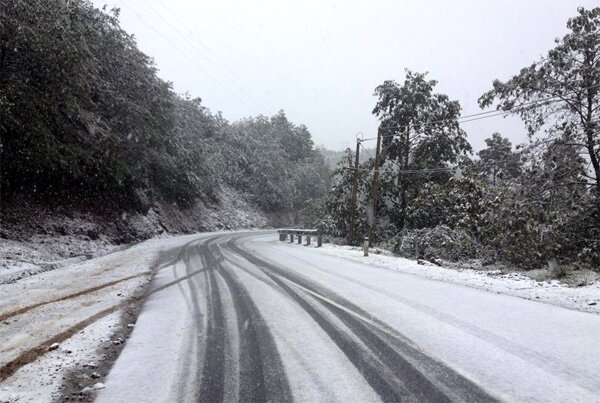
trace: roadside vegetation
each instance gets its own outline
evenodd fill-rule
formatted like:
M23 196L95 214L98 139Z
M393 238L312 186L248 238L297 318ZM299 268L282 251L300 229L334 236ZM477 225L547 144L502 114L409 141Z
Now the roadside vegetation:
M479 98L481 108L495 106L499 114L515 114L521 117L530 135L530 143L515 147L501 133L490 133L484 149L474 155L460 124L471 117L461 117L459 102L435 91L436 83L425 74L407 71L402 82L386 81L374 90L378 99L373 111L380 121L379 129L382 140L378 200L373 214L372 195L374 159L361 163L358 171L352 170L353 156L349 150L335 172L337 179L333 188L311 215L312 223L333 236L347 238L350 243L358 244L369 231L375 215L375 240L402 256L433 260L464 261L477 258L487 264L503 264L524 269L548 268L558 277L576 269L600 269L600 8L588 10L582 8L566 23L569 31L543 59L524 68L507 82L494 81L492 89ZM352 183L356 172L358 179L356 230L354 238L350 240Z
M200 99L174 93L171 83L159 79L153 60L137 48L135 38L119 26L119 9L98 10L87 0L16 1L0 0L0 190L4 239L15 235L5 231L7 222L17 229L31 215L20 210L17 218L11 216L14 206L34 205L100 214L117 220L116 231L124 232L122 218L129 214L147 215L159 204L180 214L241 199L263 213L272 225L314 225L333 237L341 237L356 245L372 228L375 240L405 257L462 261L473 259L527 269L550 267L557 276L575 269L600 269L600 8L582 9L566 23L569 31L543 59L525 67L507 82L494 81L491 89L479 98L481 108L495 107L497 111L483 112L476 118L512 113L521 117L530 135L530 143L516 146L500 133L490 133L484 149L474 154L460 123L474 117L462 116L460 103L436 91L437 82L424 73L407 70L401 81L386 80L373 91L377 99L373 112L380 120L381 152L379 166L375 166L373 144L363 142L359 170L353 170L354 158L348 150L331 176L330 166L339 155L316 148L307 127L290 122L283 111L273 116L255 116L232 122L209 110ZM350 236L353 178L358 181L354 236ZM377 204L372 206L373 174L379 169ZM200 225L189 225L185 231L210 229ZM169 230L166 215L160 225Z
M119 26L119 10L98 10L87 0L42 0L22 1L0 0L0 180L3 214L8 214L8 207L26 200L47 207L52 205L120 217L125 213L146 213L157 203L167 203L179 210L190 210L206 204L220 205L222 186L232 187L239 197L251 203L278 222L294 221L307 200L322 196L328 190L329 172L323 157L315 148L307 128L290 122L283 111L272 117L259 116L231 123L203 105L200 99L174 93L171 84L160 79L152 59L137 48L135 38Z

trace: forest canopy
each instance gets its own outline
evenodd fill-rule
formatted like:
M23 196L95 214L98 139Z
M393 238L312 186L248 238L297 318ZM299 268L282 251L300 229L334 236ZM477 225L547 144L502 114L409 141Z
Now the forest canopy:
M26 196L46 203L75 204L89 209L147 211L156 203L170 203L182 209L194 208L198 201L218 204L221 187L228 186L278 221L320 227L325 233L356 243L368 233L398 253L410 257L456 260L474 259L528 268L550 265L600 270L600 8L582 9L566 23L568 32L544 58L520 70L506 82L495 80L479 100L481 108L496 107L500 112L520 116L531 137L529 144L514 146L503 133L489 131L485 148L474 155L461 124L461 104L436 90L437 82L425 72L405 71L400 81L386 80L374 89L376 99L372 113L379 119L380 161L362 156L355 172L352 152L345 153L331 179L328 163L315 146L307 127L290 122L283 110L272 116L256 116L229 123L220 113L212 113L199 98L175 94L171 84L159 78L153 60L138 49L135 38L119 26L119 9L97 10L88 0L0 0L0 182L2 199ZM352 205L352 190L356 177L357 203ZM374 183L378 182L378 198L373 203Z
M340 163L334 188L322 202L312 221L327 232L356 244L370 231L374 231L374 239L402 255L413 258L460 260L478 259L488 263L499 263L530 269L551 266L560 272L580 268L600 269L600 98L600 8L589 10L579 8L576 15L567 22L568 33L538 62L526 67L507 82L494 81L492 89L481 96L479 103L482 108L494 106L501 111L521 117L530 135L531 143L515 147L500 133L494 132L485 140L486 146L474 156L461 126L461 106L446 95L435 92L436 81L428 78L427 74L407 71L402 82L387 80L375 89L376 103L373 112L380 120L379 131L382 141L378 167L373 159L361 163L358 171L352 171L353 157L350 150ZM352 189L355 176L358 184L356 211L352 213ZM372 189L377 182L380 197L374 207ZM380 174L378 180L374 173L377 168ZM357 235L351 236L353 224Z
M308 128L290 123L283 111L270 118L261 116L231 123L209 111L200 100L175 94L171 84L159 78L153 60L138 49L135 38L119 27L119 9L98 10L87 0L42 0L22 1L0 0L0 184L3 198L15 194L32 196L45 202L69 203L113 209L145 211L156 201L172 202L183 208L191 207L197 199L216 201L220 184L230 184L267 212L277 214L299 210L306 200L320 196L327 190L329 173L322 156L315 150Z

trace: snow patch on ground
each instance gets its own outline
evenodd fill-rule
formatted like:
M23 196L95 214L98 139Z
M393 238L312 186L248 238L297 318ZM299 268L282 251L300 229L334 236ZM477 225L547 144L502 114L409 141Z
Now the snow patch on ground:
M0 384L0 403L11 402L51 402L66 394L75 399L89 401L98 389L88 390L84 397L78 394L83 389L105 381L102 367L116 358L112 356L112 342L127 339L126 333L136 329L122 326L118 318L128 318L135 305L143 300L139 298L146 289L154 271L160 275L166 272L161 266L154 267L160 255L166 260L175 256L179 247L193 240L216 233L181 236L165 236L148 240L125 249L84 261L72 261L61 267L0 286L0 317L6 317L0 323L0 367L20 358L23 354L43 346L42 353L32 361L25 364ZM52 349L50 339L61 337L58 348ZM90 362L98 364L98 369L82 366ZM95 320L82 330L78 324L86 324L89 319ZM94 371L99 373L99 377L90 378ZM73 330L64 339L60 335ZM117 310L104 316L104 311ZM174 301L164 301L168 304Z
M0 238L0 284L8 284L29 276L41 273L102 256L108 253L125 249L129 245L113 245L105 235L100 235L97 239L93 240L88 237L77 234L67 235L45 234L36 234L20 240L6 239Z
M556 280L542 281L536 281L518 272L505 274L497 270L487 271L470 269L441 267L431 264L420 264L416 261L396 256L386 250L375 248L371 249L368 257L364 257L362 248L328 244L324 244L322 248L314 248L322 253L380 267L398 271L440 281L463 285L491 292L509 295L560 306L566 308L591 313L600 314L600 282L580 287L571 287Z
M88 379L92 369L81 372L81 366L92 361L104 366L105 356L111 350L106 350L103 344L113 345L110 341L116 330L116 323L123 313L129 311L150 280L152 266L162 251L175 247L196 237L196 235L186 237L153 239L133 246L127 249L104 255L98 258L72 263L56 269L25 278L10 284L0 285L0 316L8 317L0 323L0 368L13 360L21 360L26 353L41 348L43 352L32 361L24 365L0 384L0 402L50 402L65 391L78 391L102 381L103 373L98 378ZM60 337L58 349L53 350L49 341ZM71 389L64 389L65 378ZM94 320L86 326L88 320ZM82 331L79 324L85 326Z
M98 244L89 243L83 246L81 240L74 238L67 242L71 245L78 243L78 254L74 253L70 253L73 257L63 258L60 255L44 250L44 244L38 241L24 242L0 239L0 251L2 251L2 256L0 256L0 285L13 283L21 279L48 271L82 262L109 253L125 249L125 246L106 245L102 246ZM55 242L65 242L63 239Z
M192 208L184 210L170 203L157 203L144 214L138 213L116 212L110 217L97 214L80 212L66 207L49 208L33 203L6 202L0 210L0 284L8 284L30 276L68 266L114 252L124 250L139 241L163 237L168 233L174 235L244 228L263 228L269 225L268 220L263 212L247 200L248 196L226 186L221 186L218 192L218 201L205 202L199 199Z
M95 384L102 381L103 374L97 373L98 359L102 361L103 357L98 357L96 351L101 344L108 341L108 337L119 324L121 313L116 312L101 319L80 331L70 338L61 343L57 349L50 351L35 361L22 367L11 377L0 385L0 403L45 402L57 400L62 394L65 387L64 382L66 373L71 372L81 381L82 385Z

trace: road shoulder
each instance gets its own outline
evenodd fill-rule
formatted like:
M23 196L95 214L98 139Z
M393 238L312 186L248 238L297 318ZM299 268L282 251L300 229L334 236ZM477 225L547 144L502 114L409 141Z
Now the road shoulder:
M590 285L575 287L569 286L556 280L546 281L537 281L518 273L510 273L504 274L497 271L490 271L444 267L434 265L420 264L416 261L392 255L389 251L376 250L367 257L363 256L362 248L329 244L324 244L322 248L309 247L273 241L292 249L301 248L312 252L341 258L373 266L381 269L392 270L433 280L446 282L465 286L499 294L504 294L539 302L560 306L568 309L591 313L600 314L600 281Z

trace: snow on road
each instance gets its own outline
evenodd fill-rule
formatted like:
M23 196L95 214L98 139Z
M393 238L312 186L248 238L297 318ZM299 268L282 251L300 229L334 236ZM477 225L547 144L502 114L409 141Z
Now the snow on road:
M412 274L429 279L463 285L491 292L505 294L556 305L585 312L600 314L600 281L586 286L571 287L556 280L546 281L536 281L519 273L502 274L498 272L469 269L459 269L419 264L415 261L396 256L385 250L373 249L368 257L364 257L362 248L325 244L322 249L314 249L324 254L375 266L399 271L403 273Z
M187 342L200 336L195 325L192 315L194 311L191 292L195 279L190 279L189 283L182 281L177 283L177 279L185 276L183 261L179 261L164 267L156 274L150 291L161 289L160 292L153 292L145 302L143 313L138 319L131 337L117 362L124 364L115 366L109 376L112 380L109 394L101 395L98 401L127 402L164 402L189 401L186 389L187 371L193 371L193 366L198 365L195 344ZM144 384L144 388L131 388L130 385L141 380Z
M115 333L119 320L152 278L152 264L163 250L175 247L189 240L185 237L149 240L128 249L25 278L13 283L0 286L0 402L49 402L61 392L63 381L71 376L73 372L87 379L81 379L82 385L94 384L102 380L88 378L93 370L82 366L91 361L100 360L104 354L101 348L101 342L110 342L110 337ZM58 342L59 348L50 352L50 346Z
M429 353L456 368L504 400L533 401L597 401L600 394L599 374L600 349L596 343L600 338L600 316L568 310L551 305L488 292L413 275L421 266L403 259L375 256L368 260L387 263L396 270L357 263L358 254L333 248L322 250L268 242L250 244L258 253L275 261L283 262L322 284L346 295L350 295L355 303L392 326ZM539 294L549 293L548 301L555 297L553 286L539 289ZM339 255L352 258L341 260ZM441 269L432 266L431 271Z
M397 397L421 400L600 401L599 365L600 307L588 303L600 300L600 285L572 288L553 282L540 283L517 275L493 276L473 270L444 269L384 254L363 257L360 249L328 245L318 248L278 242L272 232L202 234L151 240L128 249L0 286L0 402L49 402L65 394L98 384L100 389L85 392L89 397L98 393L98 402L233 400L244 398L307 401L375 401ZM127 340L123 319L127 308L144 289L150 294L114 369L104 379L114 355L110 350L118 334ZM48 351L53 342L60 343L57 349Z
M509 280L474 276L471 272L453 276L436 267L428 268L391 257L373 256L365 260L354 251L331 248L317 249L277 242L274 233L207 237L187 245L186 253L159 272L151 288L156 291L150 296L127 345L98 396L98 402L174 401L211 400L256 397L303 401L374 401L399 398L436 401L451 400L481 401L495 399L510 401L599 401L600 316L498 293L522 291ZM535 289L541 300L562 303L553 285ZM597 298L594 289L579 298ZM502 281L509 283L503 290L497 283Z

